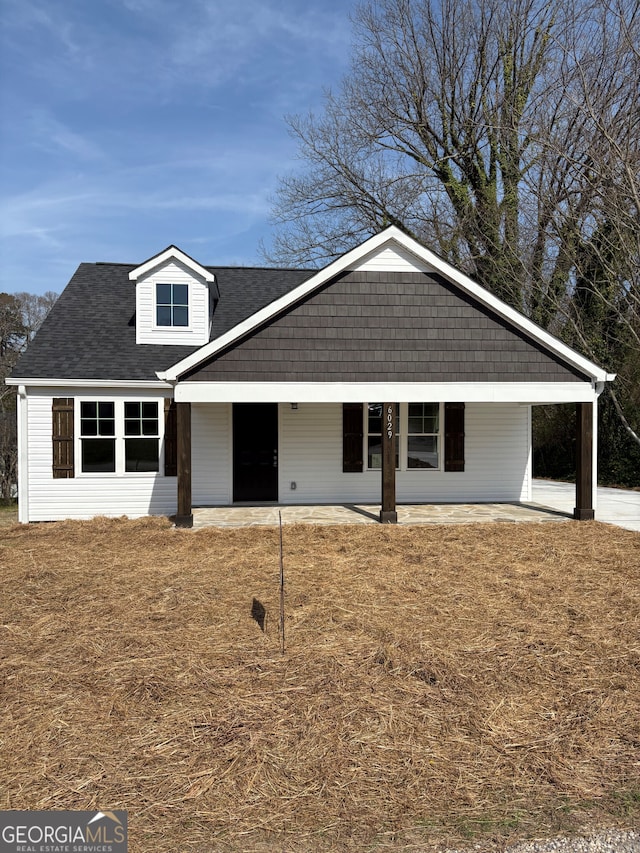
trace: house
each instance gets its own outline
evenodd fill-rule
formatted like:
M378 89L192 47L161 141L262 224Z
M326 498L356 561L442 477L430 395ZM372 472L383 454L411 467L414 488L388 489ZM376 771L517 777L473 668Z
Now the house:
M531 409L536 404L569 403L576 404L578 459L575 519L595 517L597 398L612 377L396 228L389 227L319 271L205 267L173 245L138 266L106 263L81 264L9 380L18 390L20 521L25 522L109 515L175 514L178 525L191 526L192 507L264 502L308 504L364 502L381 503L381 521L394 522L396 502L518 502L532 499Z

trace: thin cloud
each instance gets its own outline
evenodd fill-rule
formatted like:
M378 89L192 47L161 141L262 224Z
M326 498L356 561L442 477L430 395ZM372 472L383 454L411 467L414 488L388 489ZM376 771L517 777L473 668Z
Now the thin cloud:
M269 194L261 193L245 194L247 193L219 193L210 195L196 196L187 196L176 198L160 198L148 199L155 209L170 210L204 210L239 213L245 215L262 217L268 215L271 208Z
M30 114L29 119L31 144L50 152L60 151L86 161L102 160L106 157L105 152L86 135L75 132L56 118L49 112L42 109L35 109Z
M241 189L226 188L215 192L204 191L199 193L184 192L173 182L161 188L128 186L121 173L77 181L80 189L76 192L69 192L69 187L56 184L41 186L29 192L4 198L0 206L0 236L4 239L34 239L43 244L60 247L65 239L105 219L137 213L148 220L176 212L207 212L222 215L239 216L248 221L266 217L270 207L269 196L271 188L251 192Z
M82 53L81 43L74 36L74 28L72 23L62 15L52 13L53 7L51 3L43 3L36 0L3 0L3 29L6 36L10 37L12 32L34 29L41 29L45 31L47 36L59 44L69 53L77 56Z
M347 64L350 31L345 0L238 0L234 4L217 0L2 0L3 25L0 31L0 88L4 112L12 117L2 137L0 227L3 280L20 282L16 289L24 289L25 274L35 289L39 276L46 289L60 289L71 263L93 259L136 260L171 242L202 245L208 261L255 259L258 244L269 229L268 215L277 177L293 163L296 145L287 133L283 115L316 108L323 90ZM49 281L52 270L63 280Z
M109 98L116 90L123 101L132 103L146 95L158 103L182 100L186 89L197 99L196 89L200 89L200 98L228 86L264 85L263 98L280 98L291 85L292 92L306 80L319 92L318 73L345 62L350 31L344 8L243 0L232 4L205 0L119 0L115 3L77 5L55 0L7 0L11 12L4 23L4 45L7 52L21 58L30 73L65 91L76 101L91 94ZM106 14L112 5L120 6L119 16ZM34 39L41 44L37 51L28 43ZM46 38L37 38L38 29Z

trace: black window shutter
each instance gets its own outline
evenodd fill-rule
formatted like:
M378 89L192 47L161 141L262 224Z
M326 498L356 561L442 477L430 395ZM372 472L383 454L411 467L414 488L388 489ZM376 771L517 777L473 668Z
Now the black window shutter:
M52 473L54 478L74 478L74 398L52 398L52 442L53 456Z
M343 403L343 472L363 472L363 403Z
M444 468L445 472L463 472L465 468L465 404L457 402L445 403L444 410L445 453Z
M165 424L164 447L164 472L165 476L177 476L177 413L175 400L165 399Z

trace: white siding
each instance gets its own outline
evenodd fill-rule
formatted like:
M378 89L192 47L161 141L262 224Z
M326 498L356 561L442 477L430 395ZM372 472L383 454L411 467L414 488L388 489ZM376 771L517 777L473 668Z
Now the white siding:
M177 495L176 477L164 477L162 457L159 473L86 475L79 472L79 425L76 418L75 468L76 477L68 479L52 479L52 401L53 397L79 397L78 389L61 388L53 390L49 389L28 389L28 501L29 521L51 521L69 518L86 519L99 515L115 517L126 515L130 517L171 514L176 513ZM161 432L163 428L161 392L137 391L110 394L104 389L82 389L82 398L100 400L128 400L158 399Z
M231 464L232 441L231 436L232 421L230 404L192 404L192 501L194 506L223 505L231 502L231 485L232 481Z
M349 268L353 271L412 272L433 272L434 268L427 264L407 249L399 245L386 245L368 255L355 266Z
M460 473L445 473L441 471L401 471L397 473L397 502L478 502L528 500L530 486L529 408L512 404L467 404L465 412L465 471ZM360 473L342 473L342 406L333 404L300 404L296 411L285 405L281 406L280 432L280 499L282 503L379 502L381 485L380 471L367 471ZM291 489L292 481L296 483L295 491Z
M52 397L78 397L77 389L54 389L29 389L28 402L29 435L28 502L29 521L44 521L70 518L87 519L96 515L137 517L152 514L168 515L176 513L176 478L163 476L163 459L158 474L84 475L79 472L79 438L76 442L76 476L71 479L52 479ZM530 408L514 404L467 404L465 412L465 473L446 473L439 471L402 471L397 474L397 502L419 502L520 501L531 497ZM342 405L301 403L296 411L288 404L279 405L279 497L282 504L336 503L351 502L380 503L381 472L342 473ZM192 444L193 506L223 505L231 503L232 475L231 404L192 404ZM161 391L118 392L118 399L158 399L162 411ZM83 389L83 399L117 399L104 389Z
M207 283L193 271L178 261L171 261L153 270L136 282L136 343L188 345L202 345L209 341L209 293ZM189 328L155 327L156 297L156 283L188 284L189 288Z

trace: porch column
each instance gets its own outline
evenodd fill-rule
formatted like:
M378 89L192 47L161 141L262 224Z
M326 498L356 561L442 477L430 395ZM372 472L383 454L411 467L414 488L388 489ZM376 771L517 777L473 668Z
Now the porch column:
M175 523L177 527L189 528L193 526L192 501L191 454L191 403L177 402L176 407L177 433L177 514L175 518Z
M380 518L381 523L393 524L397 523L396 501L396 434L397 430L396 417L396 403L384 403L382 409L382 433L381 437L382 447L382 494Z
M593 430L595 409L593 403L576 403L576 504L573 517L577 520L593 520L595 515L593 503L594 471L593 453L594 447L594 439Z

